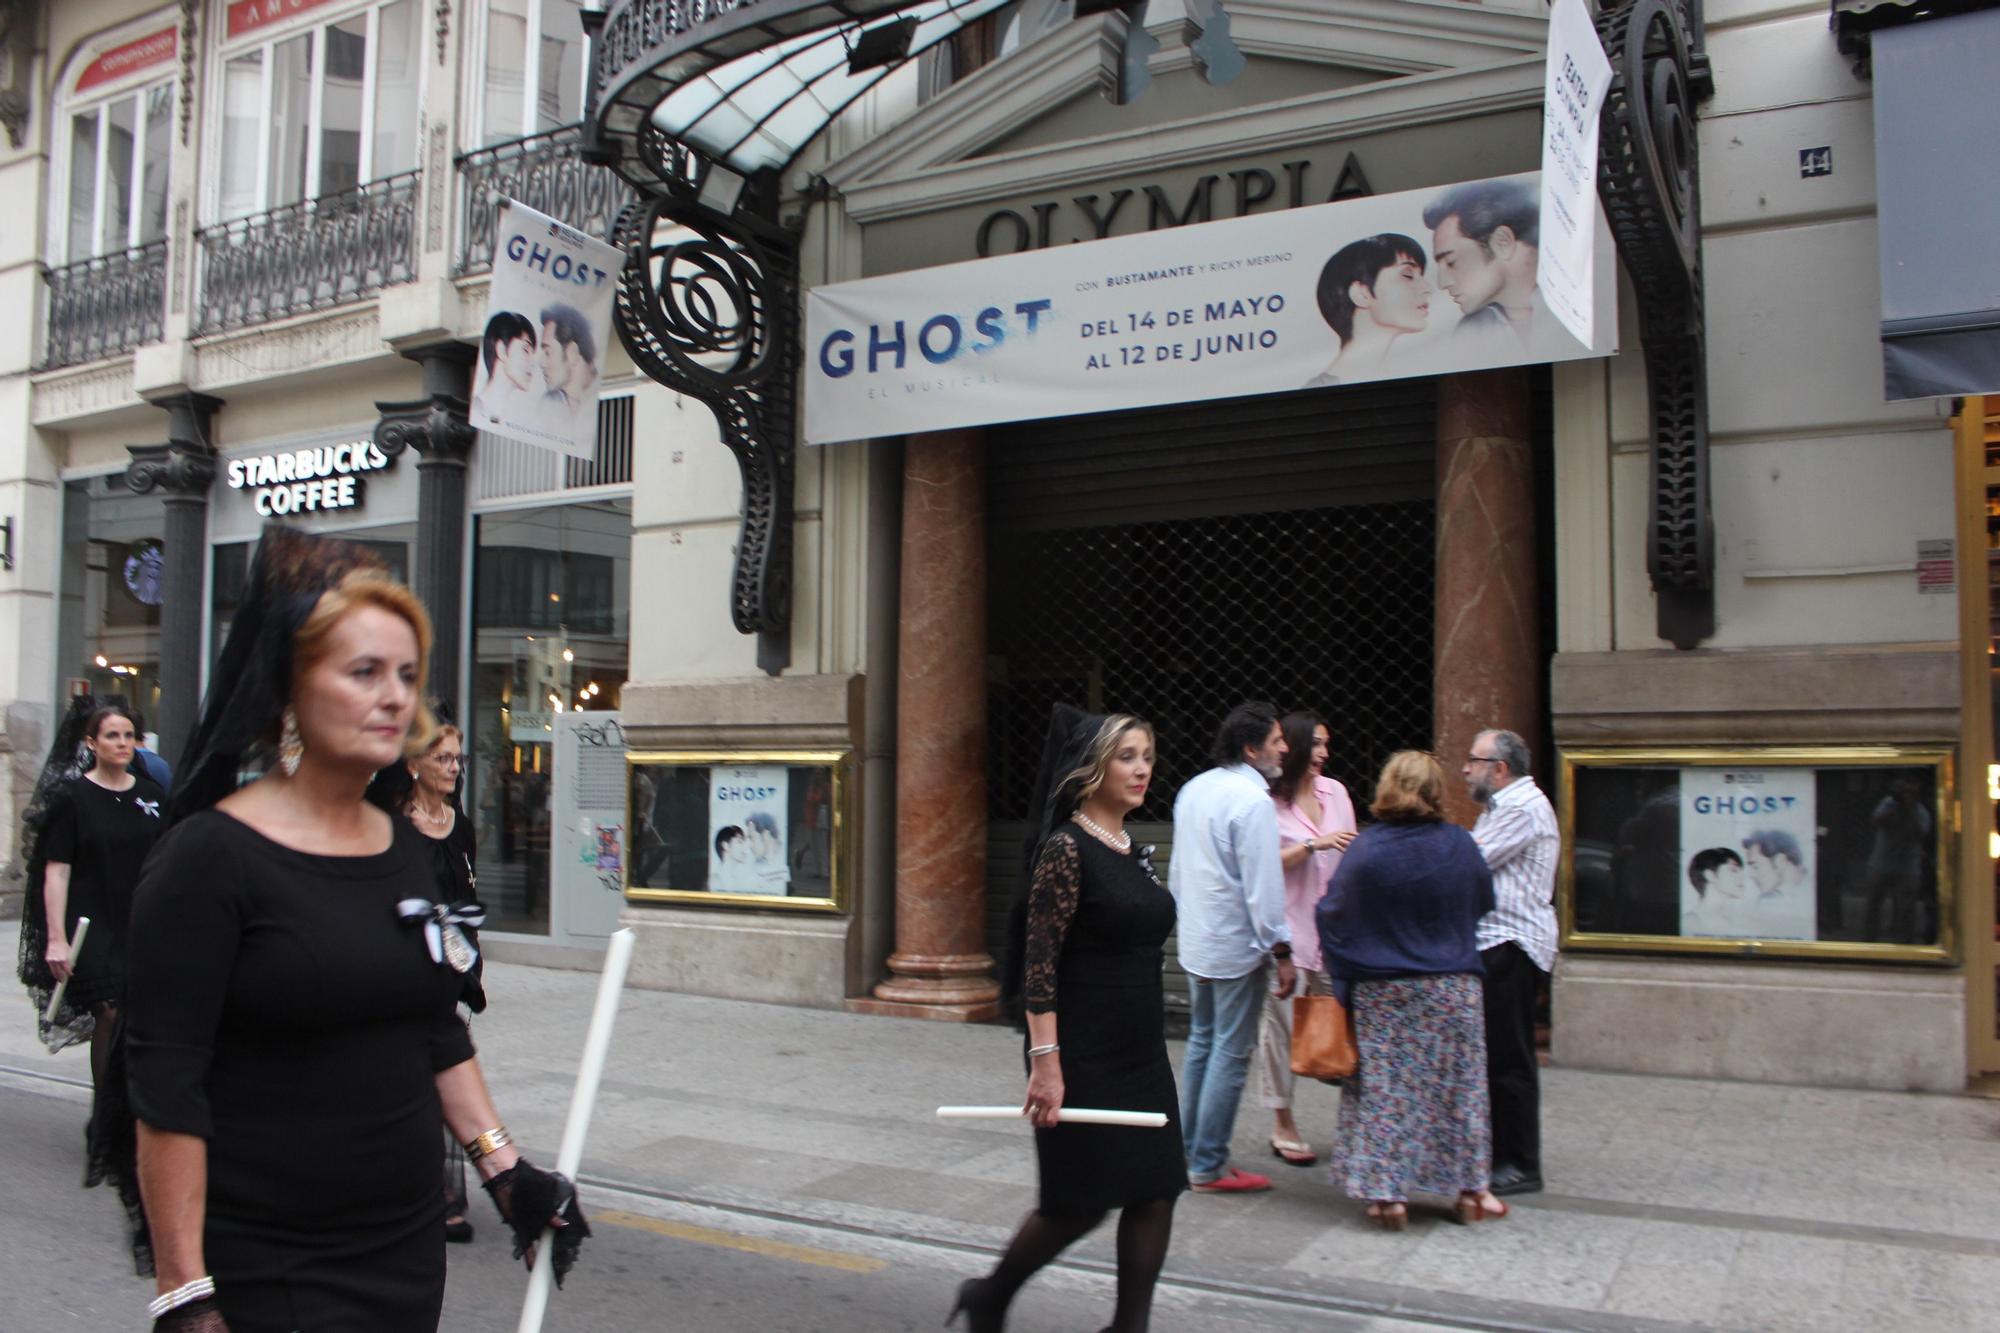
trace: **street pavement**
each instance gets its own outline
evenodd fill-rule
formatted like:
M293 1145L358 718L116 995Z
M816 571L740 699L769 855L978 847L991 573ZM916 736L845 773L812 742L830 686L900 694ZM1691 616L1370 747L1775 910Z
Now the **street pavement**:
M1241 1164L1276 1175L1273 1192L1244 1198L1185 1198L1153 1326L1166 1331L1494 1329L1606 1330L2000 1329L2000 1104L1968 1098L1643 1078L1545 1070L1545 1158L1550 1187L1501 1223L1460 1229L1434 1200L1401 1235L1372 1230L1318 1168L1286 1168L1269 1154L1267 1115L1247 1096L1234 1146ZM854 1015L628 990L581 1175L596 1233L550 1313L549 1330L888 1330L937 1328L958 1281L983 1271L1034 1198L1031 1141L1020 1124L935 1121L936 1105L1019 1100L1018 1038L1009 1030ZM13 1261L0 1293L0 1329L143 1329L144 1285L123 1264L115 1199L78 1189L88 1064L78 1049L51 1058L36 1045L24 1005L0 1036L1 1246ZM595 976L495 962L487 971L492 1008L474 1023L485 1069L508 1124L536 1161L553 1162L595 987ZM453 1248L444 1329L457 1333L513 1328L524 1281L488 1205L477 1200L475 1243ZM1088 1333L1110 1320L1112 1255L1107 1227L1028 1287L1009 1326L1021 1333ZM1334 1123L1338 1092L1314 1083L1301 1088L1299 1122L1322 1150Z

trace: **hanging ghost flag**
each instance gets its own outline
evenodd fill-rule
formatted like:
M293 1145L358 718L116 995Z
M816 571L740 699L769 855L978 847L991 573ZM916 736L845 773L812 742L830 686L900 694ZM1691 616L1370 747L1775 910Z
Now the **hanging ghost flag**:
M1540 216L1540 288L1543 304L1583 345L1593 343L1593 281L1599 124L1612 73L1584 0L1557 0L1551 16L1546 69Z
M616 248L510 199L503 202L499 213L487 317L475 370L470 422L476 428L580 458L594 457L601 361L611 336L612 305L624 256Z

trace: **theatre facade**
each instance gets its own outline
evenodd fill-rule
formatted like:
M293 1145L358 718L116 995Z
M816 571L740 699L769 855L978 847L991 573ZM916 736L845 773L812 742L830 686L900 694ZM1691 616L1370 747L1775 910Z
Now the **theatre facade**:
M1988 413L1970 390L1893 396L1885 372L1876 71L1824 8L1757 0L1708 13L1667 3L1607 6L1597 19L1616 73L1602 162L1609 318L1593 354L1109 407L1015 385L1003 416L849 439L815 418L817 367L903 361L895 395L937 394L968 372L917 319L830 344L809 337L811 293L902 275L957 310L991 264L1069 263L1072 248L1202 227L1200 259L1239 254L1229 226L1540 169L1547 9L1449 0L1154 0L1139 23L1044 3L849 4L846 25L804 0L673 6L637 0L576 20L595 51L588 76L492 75L493 20L422 41L424 133L409 145L409 275L242 318L204 313L225 252L296 201L265 191L240 219L196 187L199 151L225 154L230 5L199 10L192 143L171 139L159 329L113 355L62 365L20 348L23 443L7 464L17 559L0 583L17 644L8 728L17 791L67 681L160 690L163 734L216 642L265 514L381 543L457 633L445 683L467 718L483 867L520 947L576 964L615 922L638 930L634 982L702 994L966 1021L993 1016L1001 923L1021 889L1033 770L1052 703L1140 713L1157 724L1161 772L1134 829L1171 860L1173 792L1202 765L1215 720L1245 696L1318 711L1335 737L1329 771L1363 799L1388 752L1432 747L1453 771L1482 726L1522 732L1564 821L1563 954L1552 983L1552 1058L1576 1067L1898 1088L1959 1089L1997 1068L1988 621ZM488 196L568 180L545 196L631 249L597 460L582 466L453 426L482 309ZM36 125L8 168L68 219L62 125ZM103 22L51 41L50 87L149 29ZM848 75L847 45L910 17L909 58ZM327 5L287 22L389 32L400 6ZM1430 228L1418 227L1432 320L1454 315ZM135 555L181 593L144 607L123 581ZM73 252L42 245L48 310ZM530 24L568 22L556 0L538 0Z

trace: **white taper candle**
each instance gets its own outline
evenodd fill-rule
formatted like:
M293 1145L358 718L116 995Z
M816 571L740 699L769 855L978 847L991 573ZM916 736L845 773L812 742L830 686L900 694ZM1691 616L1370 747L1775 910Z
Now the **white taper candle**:
M69 945L70 961L72 973L92 920L87 916L80 916L75 934ZM52 993L44 1015L45 1022L53 1023L65 995L70 978L66 977L59 982Z
M573 1095L555 1169L574 1182L604 1068L616 1013L636 937L632 929L620 929L611 935L590 1024L582 1052L578 1079ZM543 1231L518 1327L518 1333L540 1333L553 1277L553 1228Z
M1057 1113L1059 1123L1107 1125L1129 1127L1160 1128L1168 1124L1165 1113L1062 1107ZM940 1106L936 1112L938 1119L1025 1119L1025 1112L1019 1106Z

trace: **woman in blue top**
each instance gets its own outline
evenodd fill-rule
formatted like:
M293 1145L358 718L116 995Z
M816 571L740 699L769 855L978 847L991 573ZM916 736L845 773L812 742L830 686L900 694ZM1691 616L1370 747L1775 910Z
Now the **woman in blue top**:
M1456 1197L1455 1214L1461 1224L1504 1217L1508 1210L1489 1190L1491 1138L1482 1001L1483 969L1475 938L1476 923L1495 905L1490 871L1469 833L1443 821L1444 771L1434 755L1402 750L1387 760L1370 811L1379 822L1360 833L1346 853L1316 911L1325 968L1352 1012L1359 1071L1344 1084L1333 1149L1332 1178L1352 1197L1369 1200L1368 1216L1390 1231L1407 1227L1407 1195L1413 1190Z

